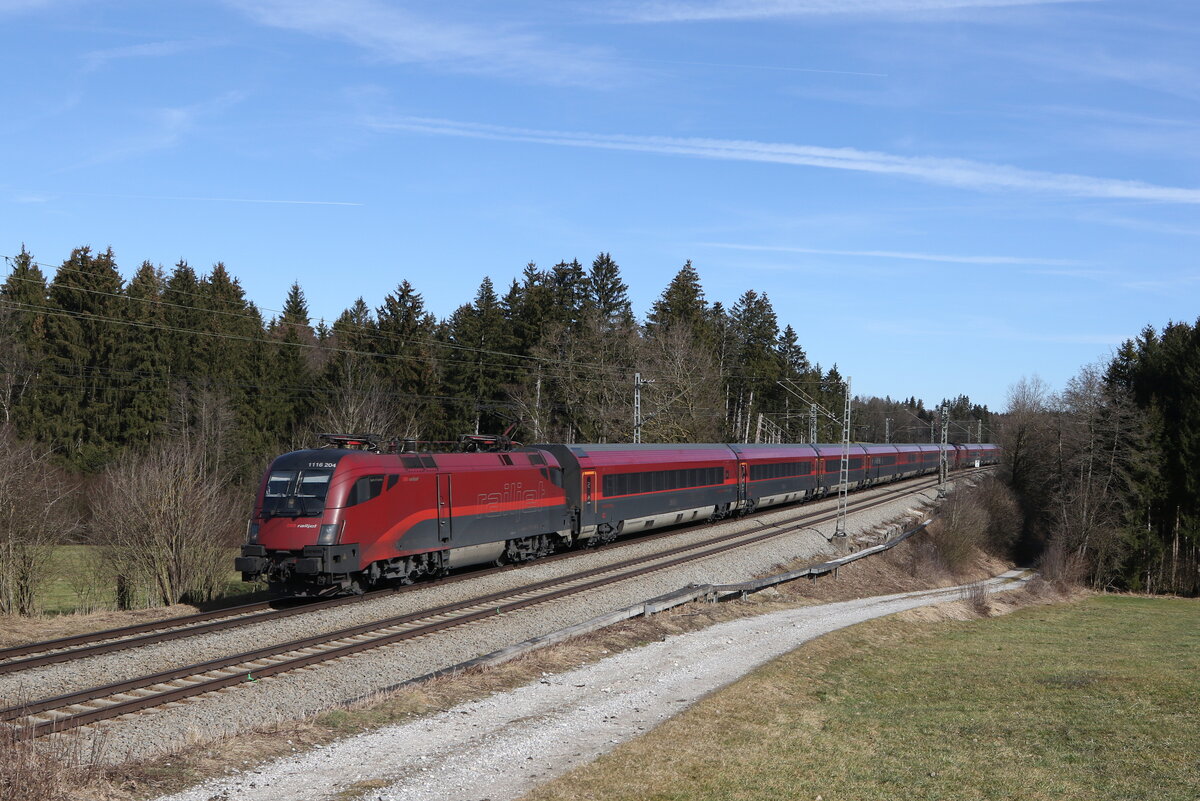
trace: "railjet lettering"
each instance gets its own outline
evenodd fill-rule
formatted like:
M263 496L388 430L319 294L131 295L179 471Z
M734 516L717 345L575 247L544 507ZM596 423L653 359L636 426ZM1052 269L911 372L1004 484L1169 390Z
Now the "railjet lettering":
M544 482L538 482L536 489L525 489L522 482L505 483L502 493L482 493L477 496L477 505L483 508L483 513L489 515L497 515L501 513L500 505L516 505L519 510L533 510L539 508L539 501L545 497Z

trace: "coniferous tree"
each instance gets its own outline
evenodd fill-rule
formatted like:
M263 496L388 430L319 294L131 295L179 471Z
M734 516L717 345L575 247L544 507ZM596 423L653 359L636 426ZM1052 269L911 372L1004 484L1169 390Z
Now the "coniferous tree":
M308 307L304 293L298 281L290 286L279 321L283 326L292 326L307 330L299 333L312 333Z
M281 314L268 325L269 342L259 349L260 363L255 370L263 397L260 401L259 422L278 441L294 441L316 407L322 387L315 386L320 368L317 337L311 326L307 303L299 282L292 282Z
M166 313L161 300L165 284L165 275L149 262L144 262L125 289L125 306L122 316L128 326L119 346L117 357L124 397L122 405L122 442L131 445L144 445L163 433L170 402L170 376L167 350L164 345L168 332L164 331Z
M664 290L659 299L655 301L646 319L646 328L649 335L653 336L658 329L682 323L691 327L698 334L707 321L708 307L701 284L699 275L689 259Z
M61 266L50 285L46 327L47 357L43 380L46 391L38 394L38 408L32 413L31 427L37 439L58 448L63 457L78 467L94 471L113 455L121 437L119 385L112 370L125 329L119 324L122 283L111 249L94 255L89 247L77 248Z
M531 262L525 266L520 282L514 279L501 304L508 321L515 352L521 355L529 355L541 340L550 318L551 308L553 301L547 275Z
M45 276L23 245L21 251L14 260L11 271L0 289L0 380L0 412L4 423L13 425L20 436L30 435L31 413L39 407L37 393L45 391L39 379L46 355L46 334L48 291Z
M164 319L167 330L164 335L170 369L176 381L190 381L204 374L201 349L198 345L205 315L201 301L200 282L195 272L186 261L180 260L168 277L162 294Z
M444 430L444 411L435 394L438 386L437 320L425 309L423 297L404 279L376 311L378 337L374 352L380 356L376 363L383 383L400 412L399 425L403 430L398 432L401 436L428 438L447 434Z
M601 325L610 330L628 330L635 324L628 295L628 287L621 278L620 269L609 253L603 251L593 260L586 284L586 295L584 303L584 313L597 315Z
M796 392L810 394L815 384L816 376L794 328L788 323L780 335L778 345L778 351L781 362L780 379L790 383L782 395L784 419L783 425L789 441L806 441L808 436L807 406Z
M447 345L445 376L447 394L467 401L448 410L448 425L451 431L490 433L498 433L507 427L508 415L501 411L505 405L504 388L511 379L511 362L503 355L511 346L505 314L490 278L484 277L473 303L462 306L445 322L444 333Z
M586 274L582 265L576 258L569 262L560 262L553 267L547 277L547 285L549 292L550 307L546 310L547 316L545 323L548 327L556 325L569 329L575 329L582 317L582 312L587 300L589 286Z
M228 408L234 419L231 442L210 444L215 468L219 463L230 467L239 475L249 475L258 471L262 458L274 448L269 423L277 414L278 397L269 380L262 380L261 367L268 359L263 320L256 306L247 299L239 281L231 275L223 263L218 262L201 281L199 289L200 325L196 346L201 353L196 386L202 391L197 397L212 395L215 406Z
M737 371L732 377L732 395L736 402L734 417L734 430L745 440L754 426L754 415L771 408L771 402L778 393L777 382L781 374L781 360L777 350L778 332L777 318L768 297L748 289L736 302L730 314L733 335L736 342Z

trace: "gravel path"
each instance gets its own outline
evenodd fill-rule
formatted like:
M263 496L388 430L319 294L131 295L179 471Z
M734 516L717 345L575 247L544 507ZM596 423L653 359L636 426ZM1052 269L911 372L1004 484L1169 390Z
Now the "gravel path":
M833 522L752 546L543 605L528 608L450 630L147 711L103 724L106 762L148 758L280 721L302 718L432 672L674 590L691 583L732 583L767 573L794 559L814 560L830 554ZM522 569L293 618L273 624L264 623L227 632L0 677L0 696L44 697L250 649L446 603L635 556L794 515L794 507L677 535L664 542L645 543L556 563L535 563ZM887 522L902 516L917 503L910 496L852 516L847 525L852 538L878 539ZM814 511L834 504L827 501L802 508Z
M665 721L708 694L740 678L753 669L821 635L880 616L961 597L961 587L884 596L789 610L727 622L696 632L675 636L517 689L463 705L432 717L361 735L194 788L158 801L210 801L214 799L315 801L332 798L363 781L392 781L383 790L364 790L363 798L385 801L451 801L516 799L544 782L588 762ZM1010 584L1018 570L992 580L990 589Z

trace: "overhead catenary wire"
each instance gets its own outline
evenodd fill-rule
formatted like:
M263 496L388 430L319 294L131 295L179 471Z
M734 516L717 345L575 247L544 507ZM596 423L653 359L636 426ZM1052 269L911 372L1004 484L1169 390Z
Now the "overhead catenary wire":
M289 345L316 351L361 356L374 359L412 361L494 368L529 374L546 366L578 370L572 378L587 380L595 373L607 373L623 382L640 368L635 365L610 365L592 362L579 362L555 356L541 356L500 351L460 344L437 338L404 337L394 333L353 324L354 334L370 340L378 340L399 345L419 345L493 356L506 360L527 361L531 365L515 365L510 363L455 360L433 354L386 353L375 351L362 351L332 346L324 342L304 342L262 337L251 337L167 326L160 323L150 323L93 315L97 321L151 328L156 327L176 332L278 345ZM251 307L237 310L225 310L183 305L157 298L138 298L123 292L116 293L68 285L68 290L173 308L194 313L220 315L255 321L263 332L263 319L255 313L260 310L283 312L258 306L249 301L243 301ZM756 373L727 365L724 372L727 376L753 380L761 377ZM30 259L28 263L44 269L91 275L66 265L56 266ZM212 301L211 295L168 289L166 291ZM13 279L12 270L17 257L1 256L9 266L5 279ZM312 328L299 323L285 323L276 321L278 325L292 326L311 334ZM20 310L52 313L48 308L29 306ZM0 296L0 304L7 303L15 308L16 304ZM32 279L17 279L35 283Z
M503 358L536 362L539 366L549 364L618 373L636 368L614 367L596 364L472 347L434 338L403 337L397 334L355 324L356 334L365 338L386 341L393 344L416 344L495 356ZM262 319L253 313L260 308L236 310L209 309L174 303L158 298L143 298L70 285L69 291L110 297L122 300L139 302L203 314L221 315L254 322L261 327ZM417 359L432 358L398 353L391 354L372 351L358 351L330 346L322 342L311 343L259 338L247 341L269 342L347 354L381 358ZM193 329L170 328L164 324L141 323L142 327L160 327L166 330L204 335L238 337ZM140 324L132 321L95 315L95 319L120 324ZM298 323L277 323L281 325L292 326L312 334L311 327ZM24 304L27 308L21 310L50 313L48 308ZM33 280L14 277L10 269L5 278L37 283ZM486 366L514 368L513 366L487 361ZM197 293L183 293L209 300L210 296ZM85 272L64 267L66 271L86 274ZM457 362L476 366L479 362ZM0 300L12 306L21 305L8 301ZM4 255L5 260L11 264L12 258Z

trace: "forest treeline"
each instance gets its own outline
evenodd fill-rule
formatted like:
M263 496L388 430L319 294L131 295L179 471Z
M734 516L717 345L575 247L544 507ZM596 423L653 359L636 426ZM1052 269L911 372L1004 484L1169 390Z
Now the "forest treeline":
M1109 361L1085 367L1056 395L1038 378L1022 380L1011 390L1008 410L998 425L1012 482L1025 510L1028 557L1042 555L1047 568L1098 587L1158 593L1200 594L1200 320L1194 325L1172 322L1159 331L1151 326L1123 344Z
M249 510L252 487L271 457L282 451L318 445L317 432L370 433L389 438L451 443L464 433L499 434L514 424L513 438L525 442L627 442L634 436L634 376L641 375L642 442L808 441L811 401L834 413L817 415L817 440L840 441L844 384L838 369L811 363L792 325L782 324L767 294L748 289L729 307L707 300L697 269L685 262L642 319L634 315L619 265L603 252L586 267L575 259L543 269L532 263L501 292L485 277L471 298L441 320L428 309L418 289L406 279L378 303L360 298L331 322L313 320L301 285L279 289L283 308L268 315L247 298L237 278L221 262L201 273L183 261L168 269L145 262L125 281L113 252L80 247L56 268L40 263L25 249L11 258L0 292L0 438L0 611L32 611L53 547L70 539L99 545L121 605L211 598L228 572L219 549L237 540ZM941 436L934 413L918 399L856 398L853 440L930 441ZM952 442L990 436L989 411L964 395L949 401Z
M237 279L219 262L203 276L183 261L168 271L145 262L126 283L111 252L79 248L48 278L25 250L15 257L0 292L0 414L20 438L50 445L72 468L94 472L124 451L188 429L219 436L228 468L261 470L261 460L285 446L310 444L312 431L367 433L428 441L452 441L461 433L499 433L515 422L519 441L618 442L633 438L634 374L642 375L643 442L807 440L810 409L797 390L841 415L843 388L838 368L811 364L792 325L782 326L767 295L747 289L730 308L706 300L697 269L686 262L640 323L635 317L617 264L604 252L587 269L576 260L543 270L531 263L501 296L485 277L472 299L439 321L407 279L375 306L360 298L331 324L313 322L300 284L288 289L280 312L268 318L246 297ZM855 440L929 441L934 413L914 399L858 399ZM963 396L953 400L954 441L977 435L970 420L986 420L988 411ZM823 441L840 440L840 426L822 413L817 437Z

